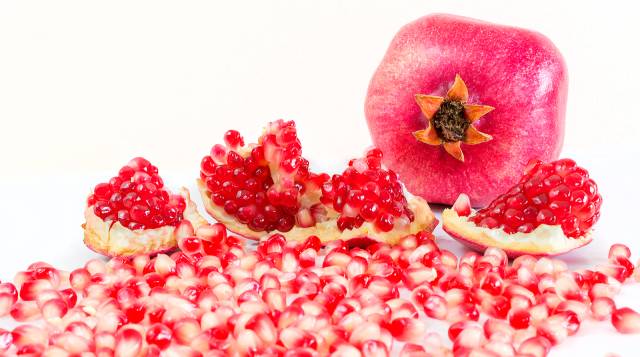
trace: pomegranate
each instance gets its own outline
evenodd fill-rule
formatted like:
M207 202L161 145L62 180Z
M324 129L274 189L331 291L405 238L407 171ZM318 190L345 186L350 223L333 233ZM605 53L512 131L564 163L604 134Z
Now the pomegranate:
M590 231L599 218L602 199L595 182L589 176L588 172L569 159L562 159L549 163L533 160L528 163L524 175L517 184L494 200L486 207L475 212L471 210L468 196L462 194L451 209L443 210L443 229L453 237L474 248L497 247L503 249L512 257L522 254L539 255L552 255L564 253L588 244L592 239ZM620 248L614 248L610 254L619 255Z
M377 149L370 149L364 158L351 160L347 169L341 174L332 176L322 173L318 174L310 171L308 162L301 154L301 147L294 121L279 120L268 124L256 144L245 145L243 137L235 130L228 131L224 137L225 145L216 144L202 161L198 184L207 212L218 221L224 224L232 231L249 238L256 239L277 231L290 240L303 240L312 235L316 236L323 242L339 239L366 238L394 243L404 236L424 230L432 230L437 222L425 200L406 195L396 173L381 166L382 152Z
M423 17L403 27L395 37L370 83L365 104L365 112L373 143L385 152L384 164L398 173L409 191L434 203L452 204L460 192L466 192L475 206L484 206L515 183L514 173L521 171L530 159L553 160L560 154L564 133L564 120L567 92L567 72L563 59L555 46L541 34L527 30L492 24L473 19L449 15L437 14Z
M194 203L190 199L188 191L183 188L179 194L172 194L166 189L156 167L144 158L138 157L133 159L119 171L118 175L110 179L109 182L97 184L88 198L85 211L84 242L90 249L108 256L131 256L137 254L150 254L170 250L176 247L175 231L181 224L192 229L206 223L205 219L200 216Z

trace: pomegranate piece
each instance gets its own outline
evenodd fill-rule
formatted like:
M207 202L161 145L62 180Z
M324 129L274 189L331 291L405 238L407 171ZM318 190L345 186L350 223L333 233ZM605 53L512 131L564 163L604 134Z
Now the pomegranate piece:
M309 162L302 155L302 149L294 122L279 120L268 124L256 144L244 145L244 140L235 130L225 133L225 145L217 144L213 147L210 154L202 159L198 184L207 212L218 221L226 225L230 230L248 238L257 239L279 231L288 240L303 240L312 235L317 236L322 243L338 239L366 238L393 243L407 235L434 228L436 221L426 202L405 193L397 175L381 166L382 152L377 149L370 149L363 158L351 160L347 169L339 175L316 174L309 170Z
M456 239L473 248L497 247L503 249L511 257L526 254L542 256L561 254L588 244L592 239L590 231L599 218L602 198L598 191L596 183L590 178L588 172L569 159L563 159L548 163L544 163L537 160L530 161L521 180L506 193L498 197L486 207L470 214L464 215L470 205L466 196L461 196L453 209L448 209L443 212L443 229ZM616 265L628 270L621 265L628 261L615 247L613 255L617 255Z
M512 174L522 170L528 160L536 158L548 161L558 158L562 144L568 80L566 67L561 55L550 40L535 32L447 14L435 14L426 16L404 26L395 37L369 85L365 106L365 114L373 142L387 154L383 163L403 177L408 190L432 202L452 204L460 192L468 192L474 204L483 206L500 193L505 191L518 180Z
M190 224L194 229L206 222L197 211L195 204L191 201L187 190L183 188L179 194L172 194L165 187L156 167L144 158L137 157L121 168L118 174L106 183L100 183L95 186L92 193L87 200L87 206L85 210L84 241L89 248L103 255L128 257L137 254L151 254L173 249L176 245L175 236L180 223Z

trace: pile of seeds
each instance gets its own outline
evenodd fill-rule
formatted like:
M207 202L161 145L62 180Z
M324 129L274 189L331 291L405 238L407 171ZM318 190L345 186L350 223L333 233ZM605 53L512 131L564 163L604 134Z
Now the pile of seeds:
M203 226L195 232L187 222L178 226L180 251L171 255L139 256L132 259L90 260L85 266L68 273L37 262L15 276L14 283L0 283L0 313L23 323L11 331L0 330L0 354L6 355L89 356L246 356L387 356L392 352L404 356L544 356L556 345L577 332L585 319L607 320L621 333L640 333L640 314L628 308L617 308L613 299L626 281L640 281L640 270L630 262L630 250L621 244L612 246L606 263L591 270L570 271L562 260L522 256L510 262L503 251L489 247L482 255L470 252L459 258L436 245L432 234L424 232L406 237L396 246L378 243L363 247L352 247L340 240L323 246L314 235L302 242L288 242L278 233L252 247L245 247L241 239L229 235L222 224ZM453 344L446 343L437 333L428 331L430 318L449 322L448 337Z

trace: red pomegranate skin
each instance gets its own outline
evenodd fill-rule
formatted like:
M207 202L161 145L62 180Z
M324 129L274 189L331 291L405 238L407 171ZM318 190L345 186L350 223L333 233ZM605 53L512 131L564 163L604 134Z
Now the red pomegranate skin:
M393 39L369 86L365 106L365 112L373 143L385 152L383 163L398 173L409 191L433 203L452 204L461 192L468 194L474 206L485 206L494 198L515 184L528 161L535 158L545 161L555 160L560 155L564 134L564 121L568 82L566 65L560 53L551 41L541 34L528 30L494 24L474 19L444 14L435 14L423 17L404 26ZM473 124L480 131L492 136L493 140L475 145L462 145L465 161L461 162L452 157L440 146L427 145L414 139L413 132L426 128L428 123L415 101L415 94L445 96L457 73L468 86L469 96L468 103L494 106L494 110Z

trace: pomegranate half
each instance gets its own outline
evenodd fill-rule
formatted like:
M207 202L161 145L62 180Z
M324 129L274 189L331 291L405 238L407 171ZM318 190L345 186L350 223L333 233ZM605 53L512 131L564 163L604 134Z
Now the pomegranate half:
M208 223L198 212L195 203L190 199L189 192L183 187L178 194L172 194L166 189L156 167L144 158L138 157L133 159L126 165L120 169L119 174L107 182L96 185L88 199L85 211L84 242L91 249L103 255L115 257L128 257L140 254L152 254L172 250L177 246L176 234L179 229L191 230Z
M482 207L515 183L514 173L520 173L530 159L555 160L560 153L564 135L564 120L568 86L567 71L562 56L551 41L539 33L452 15L437 14L424 17L406 25L396 34L369 85L365 106L365 112L373 143L385 153L384 164L401 176L408 190L432 203L452 204L461 192L468 193L473 204Z
M230 230L247 238L258 239L271 233L280 233L290 240L301 241L314 234L323 242L339 239L366 238L389 243L395 243L404 236L426 230L432 231L437 222L426 201L406 194L395 173L381 166L382 153L376 149L370 150L365 158L352 160L346 170L340 175L317 174L309 171L309 163L301 154L301 147L294 121L279 120L268 124L256 144L245 145L244 140L237 131L231 130L225 134L225 145L217 144L201 162L200 177L197 182L207 212Z
M562 254L590 243L592 239L592 228L599 218L602 198L598 191L596 183L590 178L588 172L569 159L563 159L548 163L543 163L538 160L532 160L526 168L524 176L506 193L498 197L486 207L477 211L472 211L468 195L461 194L451 209L445 209L442 214L443 229L454 238L475 249L481 251L489 247L500 248L512 257L524 254L539 256Z

